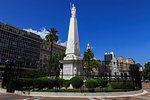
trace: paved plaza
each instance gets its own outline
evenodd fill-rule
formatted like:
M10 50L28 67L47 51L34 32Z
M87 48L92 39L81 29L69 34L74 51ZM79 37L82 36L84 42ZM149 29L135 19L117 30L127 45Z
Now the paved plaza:
M0 100L150 100L150 83L143 83L143 89L149 92L143 95L128 97L120 97L116 98L118 97L110 98L100 98L94 97L96 98L91 97L83 98L75 97L77 98L63 97L38 97L24 96L12 94L2 94L1 92L0 96Z

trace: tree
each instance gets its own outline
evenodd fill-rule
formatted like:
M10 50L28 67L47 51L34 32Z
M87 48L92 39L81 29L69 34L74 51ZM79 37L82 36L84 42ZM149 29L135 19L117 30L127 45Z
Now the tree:
M84 52L83 63L84 61L85 66L85 70L84 70L87 77L93 73L94 73L94 71L98 70L98 61L95 59L93 59L94 55L89 45L90 44L88 44L86 52Z
M91 73L96 73L94 72L98 70L98 64L97 60L93 59L92 59L88 61L86 61L86 64L85 73L87 77L91 75L93 74Z
M94 55L89 45L90 44L88 44L86 52L84 52L84 56L83 59L85 62L91 60L94 56Z
M63 65L58 61L63 60L64 56L65 58L65 53L62 53L58 55L52 55L52 57L50 57L47 61L47 73L49 73L49 68L50 70L49 66L50 68L51 66L51 72L56 76L54 77L59 77L60 73L60 69L64 68L63 67Z
M136 64L139 68L140 69L139 72L140 70L141 79L143 79L144 75L143 71L141 70L142 66L140 63L136 63Z
M145 68L143 70L143 75L145 79L149 79L150 81L150 62L146 63L144 66Z
M133 86L137 88L141 88L140 89L142 88L141 82L141 78L139 70L139 66L136 64L131 64L129 68L131 70L129 71L132 78Z
M51 29L47 31L50 32L45 36L47 37L45 37L48 42L50 42L51 46L50 51L50 57L52 57L53 45L53 43L58 41L59 38L58 38L57 34L59 34L57 30L54 28L49 28ZM51 67L48 68L50 68L49 71L50 69L50 74L51 76ZM50 61L50 66L51 66L51 62Z

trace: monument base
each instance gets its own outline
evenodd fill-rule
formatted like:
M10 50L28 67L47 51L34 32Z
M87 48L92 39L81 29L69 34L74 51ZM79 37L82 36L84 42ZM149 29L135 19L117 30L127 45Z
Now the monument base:
M60 78L67 79L65 80L70 80L72 77L77 76L81 76L82 78L83 74L83 70L82 63L81 61L83 60L62 60L60 61L63 65L63 70L60 72L63 74L60 74Z

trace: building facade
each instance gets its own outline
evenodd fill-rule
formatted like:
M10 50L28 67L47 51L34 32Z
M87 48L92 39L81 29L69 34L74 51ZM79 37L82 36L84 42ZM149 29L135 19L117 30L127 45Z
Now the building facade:
M105 56L105 63L106 65L110 64L111 60L115 58L115 56L113 52L109 52L111 53L105 53L104 58Z
M50 58L51 47L51 43L45 40L43 40L40 48L40 64L39 65L40 69L45 69L46 67L46 63L48 59L49 58ZM59 54L65 52L66 48L66 47L56 43L53 43L52 55L57 54Z
M0 24L0 65L1 67L5 67L6 63L20 64L21 67L24 68L35 68L36 66L37 61L39 61L40 53L40 46L42 42L42 40L40 36L33 33L29 32L23 30L7 24L1 23Z
M110 73L112 77L113 76L120 75L118 76L123 75L127 75L125 76L129 75L129 68L131 64L135 64L135 61L131 58L125 59L122 57L115 58L114 53L112 52L108 53L105 53L105 64L110 70L109 75Z
M132 58L124 59L122 56L117 58L116 57L117 61L118 68L120 72L128 74L127 72L129 71L129 68L131 64L135 64L135 62Z

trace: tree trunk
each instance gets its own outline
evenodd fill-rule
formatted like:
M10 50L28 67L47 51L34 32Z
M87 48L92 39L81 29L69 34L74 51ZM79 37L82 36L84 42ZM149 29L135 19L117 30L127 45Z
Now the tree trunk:
M49 75L51 76L52 68L52 57L53 45L53 41L51 41L51 45L50 58L50 71Z

